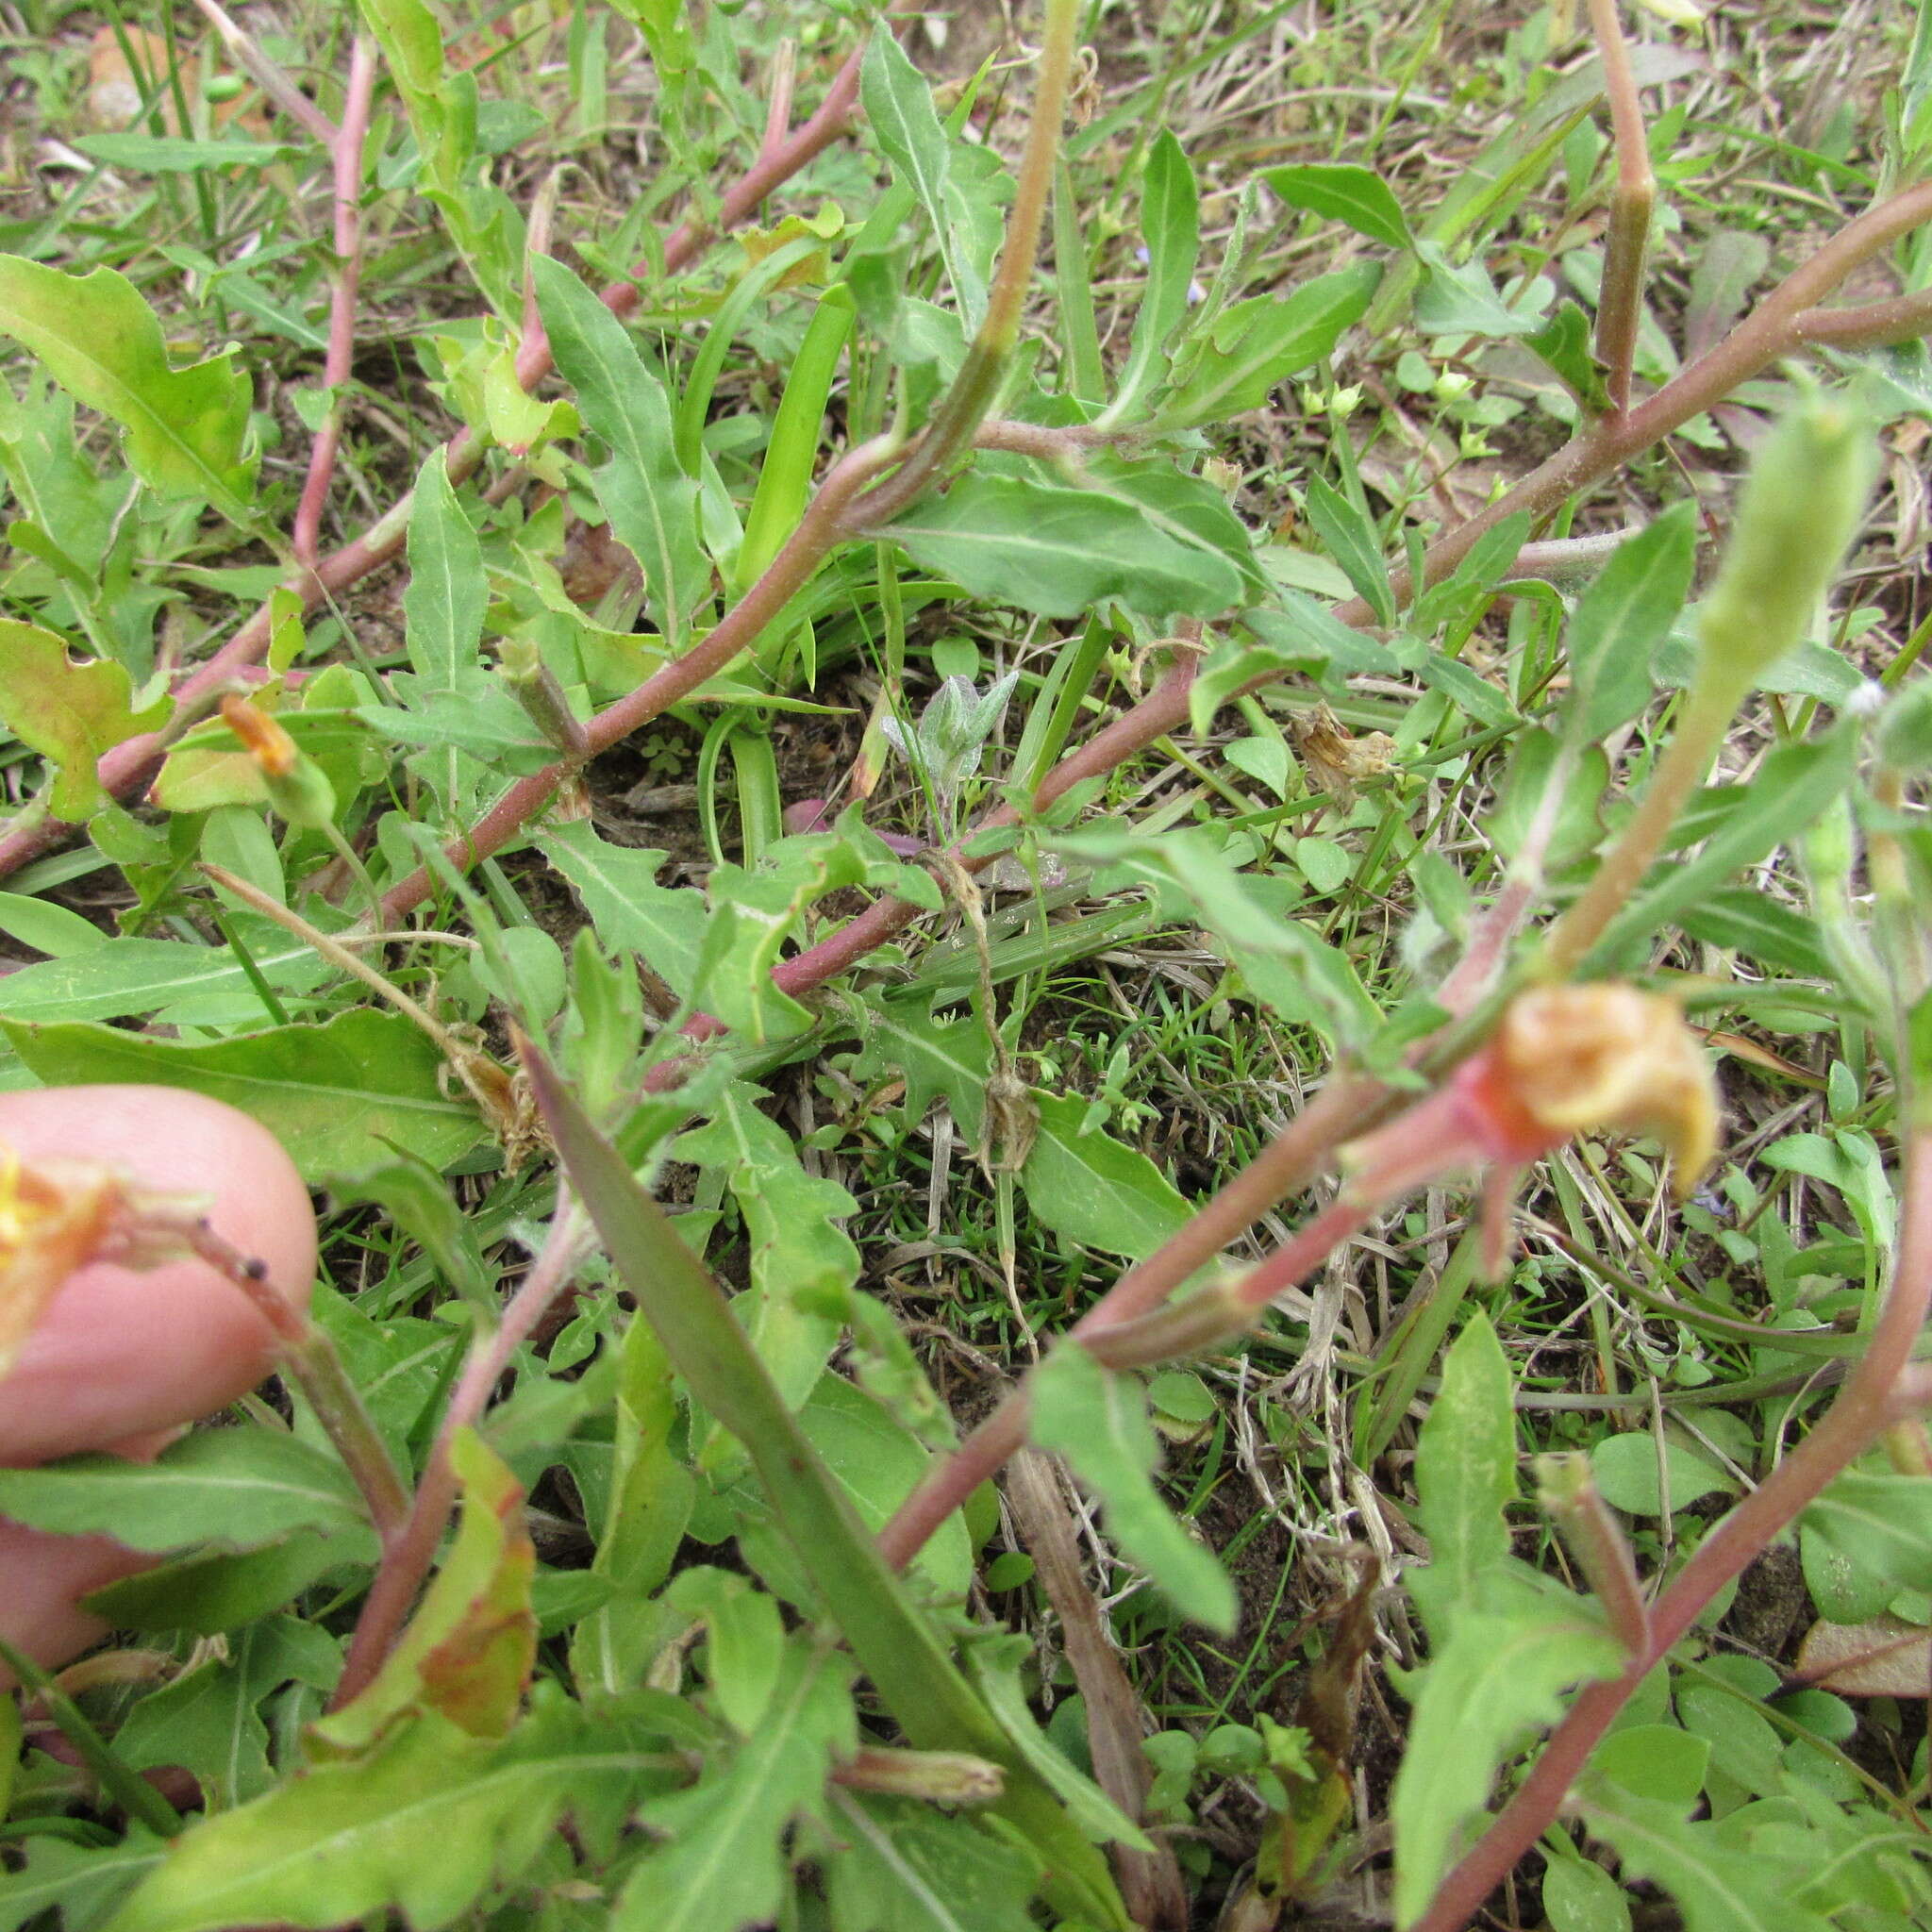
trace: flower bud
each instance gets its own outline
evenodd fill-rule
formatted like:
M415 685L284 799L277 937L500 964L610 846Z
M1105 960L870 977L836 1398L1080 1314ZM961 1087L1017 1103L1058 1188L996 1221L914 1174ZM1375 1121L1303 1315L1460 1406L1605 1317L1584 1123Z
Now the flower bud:
M262 776L271 806L291 827L318 831L333 824L337 805L332 787L323 770L305 755L278 721L240 695L231 693L220 702L221 716L243 744Z
M1855 406L1813 392L1801 397L1759 445L1739 501L1734 525L1715 584L1698 610L1704 675L1723 689L1747 689L1801 641L1861 521L1875 472L1876 453L1869 421Z

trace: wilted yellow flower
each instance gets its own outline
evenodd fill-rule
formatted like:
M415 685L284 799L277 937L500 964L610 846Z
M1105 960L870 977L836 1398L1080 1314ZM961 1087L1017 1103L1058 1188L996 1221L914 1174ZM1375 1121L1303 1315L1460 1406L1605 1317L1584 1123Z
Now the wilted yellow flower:
M1652 1135L1663 1143L1672 1159L1676 1192L1687 1195L1716 1152L1718 1108L1712 1071L1677 1007L1667 998L1622 984L1558 985L1528 991L1510 1004L1492 1041L1494 1083L1554 1137L1604 1129Z
M224 720L234 732L267 778L286 777L294 768L300 753L293 740L277 720L238 694L231 693L222 698L219 709Z
M116 1215L121 1193L110 1174L60 1163L58 1172L25 1165L12 1148L0 1143L0 1376L8 1371L52 1297L75 1269L94 1256Z
M325 772L305 755L280 722L242 696L231 692L220 701L222 718L241 741L261 773L272 807L291 825L299 829L321 830L332 824L336 806L333 789Z

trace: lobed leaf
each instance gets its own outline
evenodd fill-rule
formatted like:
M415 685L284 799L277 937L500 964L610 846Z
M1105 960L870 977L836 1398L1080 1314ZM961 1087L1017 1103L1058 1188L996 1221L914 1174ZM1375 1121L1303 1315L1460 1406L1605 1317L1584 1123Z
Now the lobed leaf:
M1040 1447L1061 1454L1084 1487L1102 1503L1108 1532L1185 1616L1224 1635L1233 1633L1240 1608L1233 1582L1210 1549L1189 1534L1162 1498L1150 1476L1158 1460L1158 1440L1146 1414L1144 1394L1137 1379L1103 1369L1085 1349L1071 1343L1057 1347L1037 1368L1029 1381L1032 1439Z
M77 824L107 801L94 772L98 758L113 746L140 733L155 729L167 717L171 705L165 693L136 708L126 669L111 660L73 661L61 638L42 626L0 618L0 723L25 744L42 755L55 769L48 805L57 817Z

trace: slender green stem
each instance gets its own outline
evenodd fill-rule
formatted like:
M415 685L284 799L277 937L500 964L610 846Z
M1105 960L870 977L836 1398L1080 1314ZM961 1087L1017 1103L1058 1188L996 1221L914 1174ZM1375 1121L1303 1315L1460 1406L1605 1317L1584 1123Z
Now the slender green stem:
M181 1833L185 1822L160 1791L124 1762L53 1677L4 1638L0 1638L0 1657L22 1685L37 1695L104 1791L130 1816L166 1839Z
M266 1263L238 1248L203 1219L186 1232L196 1255L236 1286L269 1323L276 1337L282 1367L302 1391L361 1492L373 1523L386 1547L400 1532L409 1510L409 1492L329 1336L270 1282Z
M1740 694L1734 686L1703 677L1689 694L1677 726L1632 818L1577 898L1550 929L1536 967L1539 973L1551 978L1567 977L1593 946L1663 846L1677 815L1701 780L1724 737Z

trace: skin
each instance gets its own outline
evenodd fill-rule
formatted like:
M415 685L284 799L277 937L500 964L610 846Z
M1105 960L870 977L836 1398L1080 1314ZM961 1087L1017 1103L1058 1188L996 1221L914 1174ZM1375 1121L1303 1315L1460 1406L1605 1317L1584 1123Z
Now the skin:
M182 1426L232 1402L272 1372L274 1357L270 1329L239 1291L208 1265L191 1258L140 1273L102 1262L80 1267L62 1285L0 1387L0 1466L22 1466L85 1450L152 1456ZM106 1163L150 1186L202 1196L216 1230L269 1266L269 1279L283 1294L307 1306L316 1261L315 1222L308 1192L284 1151L265 1129L235 1109L183 1091L138 1086L92 1086L0 1094L0 1141L26 1161L50 1157ZM105 1625L76 1607L78 1598L149 1563L105 1538L57 1538L0 1521L0 1633L44 1667L57 1668L103 1637Z

